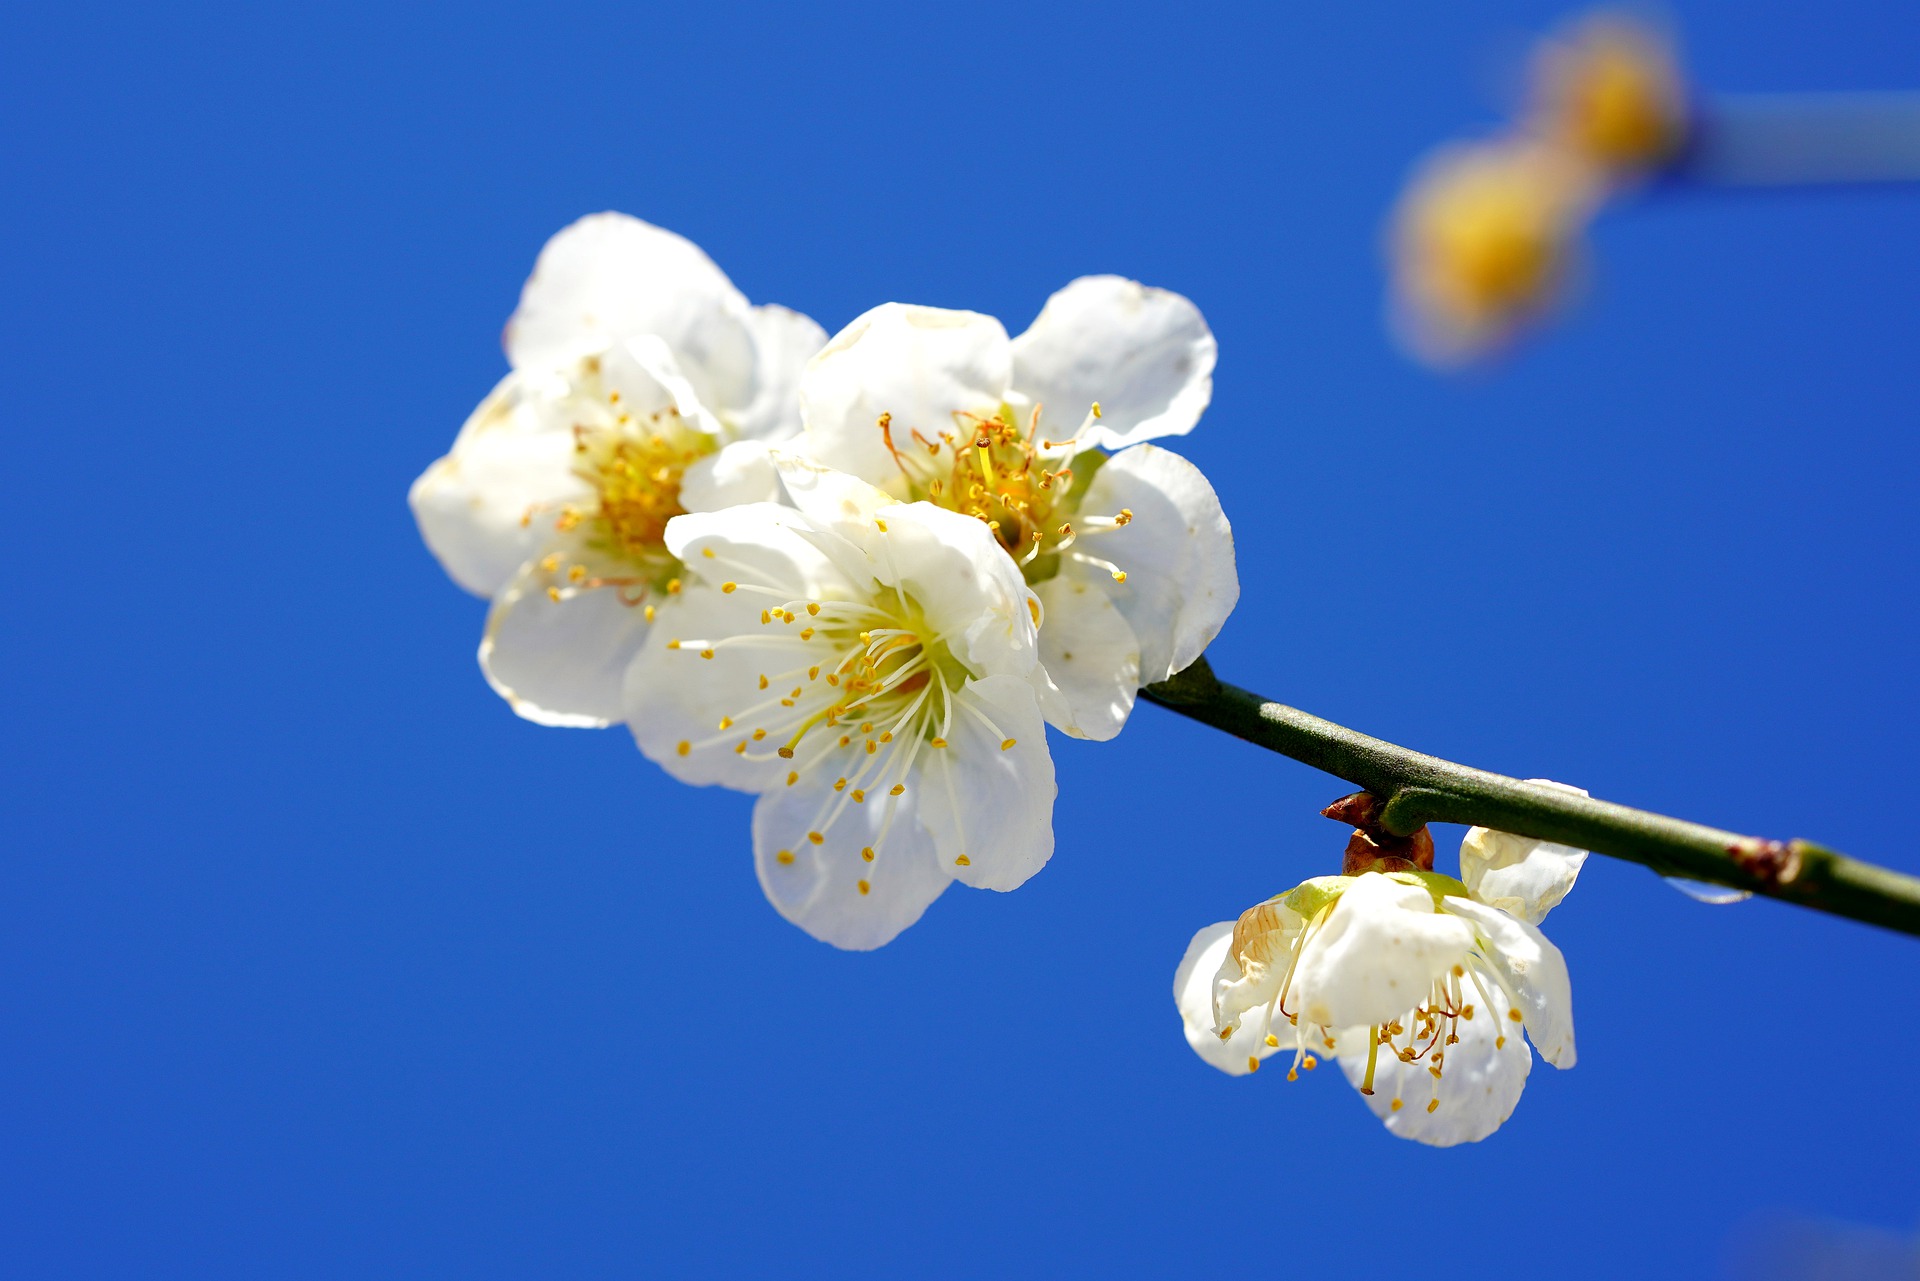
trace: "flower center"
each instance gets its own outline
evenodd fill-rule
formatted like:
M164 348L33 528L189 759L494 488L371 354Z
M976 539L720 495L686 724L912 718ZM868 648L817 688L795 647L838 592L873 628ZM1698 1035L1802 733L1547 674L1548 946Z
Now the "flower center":
M953 414L954 427L930 438L917 428L910 428L905 446L895 441L891 414L882 414L877 424L888 450L906 480L909 499L928 501L983 521L1033 585L1057 575L1063 555L1099 566L1123 583L1127 574L1109 561L1068 549L1090 533L1123 526L1133 520L1130 509L1110 517L1087 517L1074 524L1082 500L1105 456L1093 450L1070 456L1062 452L1101 415L1097 402L1079 430L1065 440L1053 441L1041 436L1039 407L1032 411L1023 430L1017 414L1006 405L990 416L961 412Z
M1436 1111L1449 1048L1460 1041L1459 1024L1478 1018L1496 1018L1495 1051L1504 1049L1508 1031L1518 1032L1522 1017L1515 997L1494 971L1470 956L1433 982L1427 994L1405 1015L1368 1028L1368 1055L1360 1092L1372 1096L1382 1052L1409 1066L1423 1065L1431 1082L1424 1110ZM1298 1068L1316 1066L1306 1048L1315 1041L1330 1051L1336 1048L1334 1029L1322 1025L1311 1040L1300 1025L1300 1015L1287 1006L1300 956L1337 909L1346 877L1307 882L1289 894L1247 910L1236 923L1231 947L1243 970L1253 974L1257 967L1278 968L1284 961L1284 972L1267 1007L1268 1048L1280 1048L1283 1042L1274 1029L1283 1024L1291 1029L1296 1056L1287 1078L1296 1081ZM1272 906L1281 900L1296 911L1307 907L1311 914L1304 927L1292 932ZM1413 873L1437 898L1459 883L1438 875ZM1405 1081L1400 1081L1388 1107L1395 1112L1406 1106ZM1232 1036L1233 1024L1221 1030L1222 1039ZM1494 1011L1506 1009L1505 1021Z
M558 532L575 536L566 551L550 553L540 564L550 580L547 592L557 603L588 589L615 588L627 604L639 606L652 593L678 591L680 565L663 544L667 522L684 511L679 495L686 468L715 449L715 440L689 424L673 406L651 413L630 413L617 389L601 389L598 360L585 361L572 404L578 419L574 424L574 473L594 491L591 500L562 504L553 525Z
M1556 212L1520 185L1491 182L1462 193L1431 211L1423 229L1427 251L1444 288L1438 292L1468 321L1477 322L1522 308L1541 294L1557 262L1559 248Z
M1585 39L1549 67L1548 92L1555 97L1551 122L1570 142L1604 163L1629 169L1653 165L1671 155L1681 144L1684 128L1679 106L1680 93L1670 55L1652 34L1629 27L1601 24L1590 31Z
M768 661L737 668L752 684L740 692L738 710L719 719L715 735L677 744L680 755L730 742L735 753L751 761L789 761L784 786L831 779L805 828L796 829L774 858L788 868L828 840L850 809L873 801L881 807L877 819L859 824L858 850L867 865L880 862L900 806L923 759L942 759L961 717L983 724L1003 751L1015 746L975 705L959 697L969 673L914 598L899 588L880 588L867 600L795 599L780 589L747 581L721 582L722 593L748 592L769 597L757 630L709 640L671 639L667 648L692 651L709 661L728 648L765 651ZM855 889L865 896L877 869L858 879ZM736 567L707 548L702 554L723 568ZM937 771L951 788L950 771Z

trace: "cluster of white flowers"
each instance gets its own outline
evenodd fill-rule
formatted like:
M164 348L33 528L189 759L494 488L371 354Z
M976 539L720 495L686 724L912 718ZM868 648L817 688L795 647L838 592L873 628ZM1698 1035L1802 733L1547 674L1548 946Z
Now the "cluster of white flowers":
M1291 1052L1288 1080L1334 1056L1347 1077L1393 1134L1438 1147L1479 1141L1510 1117L1532 1066L1526 1038L1558 1069L1575 1065L1569 978L1563 957L1537 926L1571 888L1587 854L1562 846L1473 827L1461 844L1461 878L1402 868L1314 878L1229 920L1198 931L1175 974L1174 995L1190 1044L1206 1062L1234 1076L1254 1072L1271 1053Z
M1191 431L1210 401L1216 342L1187 298L1110 275L1080 278L1053 295L1019 338L980 313L885 303L831 337L802 314L748 301L696 245L632 217L600 213L563 230L543 249L504 336L511 369L409 495L424 538L456 583L492 601L478 658L488 681L521 717L552 726L627 726L642 752L679 780L755 793L750 847L765 896L786 919L839 948L874 949L909 927L950 883L1011 891L1051 858L1055 777L1045 730L1105 741L1125 726L1140 688L1186 669L1217 634L1239 596L1231 531L1211 485L1190 462L1148 441ZM1308 1067L1334 1053L1396 1132L1438 1144L1483 1137L1509 1114L1531 1062L1520 1027L1557 1066L1573 1062L1564 966L1533 925L1570 885L1581 855L1476 830L1463 854L1463 883L1420 870L1320 878L1196 937L1175 986L1190 1039L1208 1061L1238 1074L1283 1048Z
M1084 739L1111 739L1127 721L1139 685L1165 679L1200 656L1238 600L1231 531L1210 484L1186 459L1144 441L1191 431L1210 400L1215 341L1187 298L1115 277L1083 277L1056 294L1017 340L984 314L890 303L863 314L832 339L804 315L749 303L696 245L631 217L601 213L563 230L545 247L505 333L511 371L412 489L411 502L426 541L458 584L493 601L479 655L488 680L522 717L555 726L628 725L643 752L677 778L757 793L751 840L762 887L778 911L818 938L845 948L877 948L913 922L950 881L1008 891L1049 860L1055 782L1044 726Z

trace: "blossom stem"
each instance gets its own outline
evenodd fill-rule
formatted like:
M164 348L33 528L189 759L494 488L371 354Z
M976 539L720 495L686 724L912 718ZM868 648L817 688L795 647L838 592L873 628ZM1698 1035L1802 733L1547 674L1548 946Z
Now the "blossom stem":
M1857 860L1810 842L1766 840L1639 810L1447 761L1377 739L1218 680L1203 657L1175 676L1141 691L1146 700L1356 784L1385 802L1379 821L1389 832L1407 836L1429 821L1468 824L1586 849L1647 866L1659 873L1727 886L1920 937L1920 878Z

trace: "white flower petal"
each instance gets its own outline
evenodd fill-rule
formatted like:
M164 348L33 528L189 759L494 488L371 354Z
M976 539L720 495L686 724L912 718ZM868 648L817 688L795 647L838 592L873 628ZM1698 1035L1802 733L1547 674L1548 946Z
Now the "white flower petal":
M967 682L956 698L956 711L946 732L946 748L924 748L908 790L919 789L918 813L934 840L942 867L955 879L975 888L1009 891L1021 885L1047 862L1054 848L1052 816L1057 787L1044 727L1032 688L1015 676L992 676Z
M1576 1059L1569 976L1563 955L1535 926L1486 905L1452 895L1442 900L1443 910L1471 922L1480 940L1478 949L1518 1004L1526 1032L1545 1059L1558 1068L1572 1068Z
M798 387L803 368L828 340L823 328L806 315L771 303L751 308L748 318L757 353L757 389L753 401L739 415L734 427L745 438L774 442L790 439L800 431Z
M806 366L799 389L805 451L820 462L903 494L901 469L886 449L878 421L882 414L890 414L893 439L900 448L910 448L915 428L932 441L953 430L956 412L992 414L1006 399L1011 369L1010 343L998 319L971 312L889 303L864 313L834 337Z
M918 820L911 796L845 806L817 845L806 837L820 822L820 812L845 800L828 785L830 771L816 771L797 786L777 788L762 795L753 814L753 839L756 869L764 892L781 915L819 940L850 951L882 947L915 921L950 882L930 836ZM899 808L883 841L880 836L890 805ZM862 848L878 848L872 863L862 858Z
M679 494L681 506L689 512L710 512L750 503L770 503L779 501L782 492L780 478L766 445L760 441L744 440L728 444L719 451L688 466L682 478Z
M823 591L852 592L855 588L841 568L851 559L865 565L856 548L841 548L837 556L822 550L821 544L834 542L838 535L794 509L772 503L756 503L678 516L669 521L663 537L667 550L701 576L716 581L745 581L792 593L794 598L819 595ZM763 597L754 609L764 608L769 600Z
M1215 1030L1212 994L1218 977L1238 978L1240 969L1229 954L1235 922L1227 921L1204 928L1194 936L1175 974L1173 993L1189 1046L1207 1063L1233 1076L1245 1075L1254 1069L1252 1063L1277 1051L1264 1043L1268 1030L1263 1012L1246 1020L1224 1041Z
M1040 609L1018 568L980 520L923 502L883 508L871 524L860 522L848 534L865 539L885 583L895 584L920 603L927 620L975 675L1009 674L1025 678L1038 662L1037 635Z
M1422 885L1408 884L1384 874L1370 872L1357 877L1343 893L1327 920L1303 945L1290 1001L1301 1020L1333 1027L1377 1025L1409 1011L1430 993L1433 983L1466 957L1474 944L1474 930L1467 923L1435 911L1432 897Z
M602 727L623 719L623 676L650 630L642 607L626 603L617 589L599 588L551 599L548 590L561 582L534 559L496 596L478 654L488 682L522 717L544 725L566 727Z
M867 522L898 501L885 491L852 475L823 465L810 458L787 449L773 449L770 454L789 499L795 507L817 520L829 523Z
M1078 547L1115 564L1129 576L1112 590L1113 602L1132 627L1140 647L1140 681L1153 684L1188 666L1205 650L1237 603L1239 591L1231 529L1209 482L1188 460L1156 446L1142 445L1113 456L1098 471L1080 507L1082 515L1113 516L1125 508L1134 514L1129 524L1084 539Z
M1384 1051L1377 1055L1372 1094L1363 1099L1394 1135L1442 1148L1486 1138L1510 1117L1524 1088L1533 1060L1522 1035L1506 1035L1500 1043L1501 1030L1494 1011L1477 1010L1474 1018L1454 1022L1459 1041L1444 1048L1443 1076L1436 1082L1425 1059L1409 1064ZM1336 1036L1341 1069L1357 1090L1365 1078L1368 1037L1365 1027L1344 1030ZM1429 1103L1437 1099L1439 1105L1429 1112Z
M763 611L779 600L756 590L721 591L724 581L769 587L795 600L818 596L827 588L849 596L845 580L811 540L820 533L800 512L766 503L674 518L667 530L668 547L688 565L689 585L662 605L655 630L625 674L625 717L642 752L681 781L757 792L779 785L792 766L772 754L785 740L798 713L779 702L795 682L789 673L815 663L830 667L837 657L823 636L810 647L797 641L799 627L770 627L759 622ZM786 688L761 687L759 677L784 673ZM727 638L749 638L712 647L713 658L702 658L703 643ZM755 728L768 731L762 739L751 738ZM752 643L759 637L773 637L773 644Z
M1263 1025L1279 1012L1280 983L1286 978L1299 935L1306 922L1282 901L1270 900L1244 912L1236 923L1231 967L1223 969L1213 991L1214 1026L1223 1027L1256 1017ZM1279 1037L1290 1046L1295 1038L1289 1030Z
M1586 851L1475 826L1464 836L1460 852L1461 879L1475 899L1536 926L1566 896L1588 856ZM1585 790L1537 778L1528 782L1585 796Z
M1140 682L1139 646L1131 627L1115 606L1104 584L1076 567L1038 585L1034 590L1042 605L1044 621L1039 634L1041 666L1034 674L1057 696L1046 711L1048 721L1072 736L1104 742L1119 733L1132 709Z
M754 397L756 347L746 300L704 252L683 237L624 214L609 212L586 216L555 235L542 250L504 335L507 354L516 369L559 369L635 335L656 334L673 352L702 402L726 415L745 410Z
M1050 297L1031 327L1013 342L1013 385L1027 400L1042 404L1057 440L1078 424L1096 401L1103 415L1079 440L1082 445L1118 449L1150 438L1190 431L1209 402L1217 345L1198 309L1184 296L1113 275L1078 278Z
M717 439L722 433L722 427L700 398L699 392L666 342L654 334L639 334L623 340L600 355L601 378L607 391L620 394L619 409L639 416L674 410L693 428Z
M572 435L550 423L536 402L543 393L528 377L514 373L503 379L467 420L449 453L431 465L410 487L409 501L425 542L459 586L477 595L491 596L504 587L552 533L550 520L528 519L530 510L542 504L557 504L590 492L574 472Z

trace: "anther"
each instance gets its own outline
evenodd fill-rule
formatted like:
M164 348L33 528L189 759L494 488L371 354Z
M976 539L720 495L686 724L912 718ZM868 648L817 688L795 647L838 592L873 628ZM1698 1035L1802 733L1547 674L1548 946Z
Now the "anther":
M759 675L758 685L759 689L766 690L770 686L769 678L764 674Z
M870 893L871 888L870 884L867 880L863 879L857 882L857 888L859 893L864 896Z
M717 728L722 731L729 729L734 723L731 717L723 717L720 721Z
M936 737L930 740L930 746L937 749L942 749L947 747L947 741L941 737Z
M822 833L810 831L807 835L809 841L816 845L821 845L824 841L824 837Z
M820 610L820 605L815 602L809 602L806 607L807 611L810 615L817 616Z
M795 856L790 850L782 849L777 853L776 857L777 861L783 865L790 865L794 862Z
M890 790L889 794L896 797L902 795L905 790L904 784L896 784Z
M1265 1043L1271 1048L1278 1048L1280 1044L1278 1037L1270 1033L1265 1038Z
M681 740L676 747L677 756L685 757L689 755L692 747L691 742L686 740Z
M864 803L866 794L864 790L860 789L854 789L850 794L853 802L857 804Z
M786 783L789 787L794 785L798 780L799 775L797 771L790 771L787 777ZM788 752L784 754L791 757L791 752Z
M556 572L559 566L561 557L555 553L544 557L540 563L542 571L550 574Z
M1509 1017L1512 1021L1517 1022L1523 1021L1523 1016L1521 1011L1515 1007L1509 1010Z
M681 648L681 643L679 639L669 639L666 644L666 648L670 650L677 650Z
M1439 1100L1436 1098L1430 1100L1425 1110L1430 1114L1436 1110L1439 1104Z
M679 594L682 588L682 581L678 578L674 578L669 581L666 589L669 595Z
M1016 744L1016 738L1009 737L1003 740L1000 746L1002 751L1011 750Z
M1390 1111L1396 1112L1401 1109L1403 1105L1403 1100L1396 1098L1390 1101Z
M562 595L559 589L553 586L549 586L546 590L549 599L554 603L560 603L562 599Z
M579 583L587 576L587 571L584 565L576 563L568 569L568 582Z
M701 554L705 558L715 558L715 552L709 547L704 547Z
M731 594L737 590L738 584L732 581L726 581L721 586L722 594Z
M864 861L871 862L875 859L875 851L870 847L862 847L861 854Z
M710 660L715 657L715 651L711 648L705 648L700 651L700 658Z
M833 788L836 792L844 790L848 782L847 778L841 777L834 783Z
M648 604L644 608L644 617L646 622L653 623L656 612L654 605Z
M955 862L957 866L966 867L971 865L971 861L969 856L963 853L956 858Z
M1310 1071L1317 1068L1317 1060L1313 1055L1309 1054L1304 1057L1303 1064L1304 1068Z

